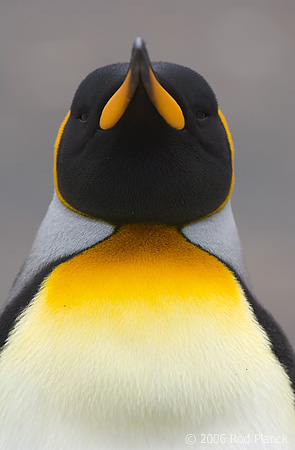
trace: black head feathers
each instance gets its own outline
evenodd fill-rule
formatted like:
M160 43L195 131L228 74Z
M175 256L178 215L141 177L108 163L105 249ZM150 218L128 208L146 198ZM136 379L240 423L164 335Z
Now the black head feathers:
M57 192L63 203L80 213L118 225L125 223L157 223L177 226L202 218L219 210L230 196L233 181L232 148L230 135L214 94L207 82L197 72L182 66L164 62L150 63L144 43L139 37L135 42L130 64L115 64L100 68L89 74L79 87L74 97L70 111L61 129L56 143L55 182Z

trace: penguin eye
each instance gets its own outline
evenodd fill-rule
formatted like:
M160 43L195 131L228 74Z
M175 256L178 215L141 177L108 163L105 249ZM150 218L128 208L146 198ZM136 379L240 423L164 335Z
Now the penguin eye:
M196 114L196 118L199 120L203 120L207 118L207 116L205 112L201 111L197 111Z
M81 113L81 114L79 118L81 122L85 122L87 121L89 116L89 112L85 112Z

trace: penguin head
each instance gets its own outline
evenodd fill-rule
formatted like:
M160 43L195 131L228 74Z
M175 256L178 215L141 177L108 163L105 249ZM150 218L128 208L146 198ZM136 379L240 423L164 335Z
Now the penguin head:
M82 81L75 95L69 112L60 129L56 143L55 170L55 187L60 200L68 207L82 214L118 225L133 223L163 224L171 226L179 226L205 217L219 210L229 198L233 184L232 145L228 128L220 111L213 91L203 77L191 69L175 64L163 62L150 63L145 44L141 38L137 38L134 44L130 63L113 64L95 70Z

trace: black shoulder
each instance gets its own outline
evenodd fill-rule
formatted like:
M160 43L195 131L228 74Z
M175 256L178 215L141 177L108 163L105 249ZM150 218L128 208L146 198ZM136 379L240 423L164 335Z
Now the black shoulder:
M233 274L241 286L243 290L247 300L251 306L254 314L256 317L259 324L265 331L270 343L271 349L273 353L285 371L289 378L295 396L295 353L288 339L280 326L273 317L271 313L267 311L259 301L253 294L241 278L233 268L233 267L212 253L207 252L216 258L226 266ZM202 249L206 251L208 250Z
M271 313L267 311L255 296L251 292L245 283L233 268L233 267L210 252L209 253L225 265L233 274L241 286L243 290L247 300L251 306L259 324L265 331L269 340L272 352L280 363L289 377L294 394L295 396L295 353L288 339L280 326L273 317Z
M18 295L12 297L4 307L0 313L0 353L9 335L22 311L26 308L37 293L44 279L52 272L55 267L69 259L69 257L65 257L57 260L51 263L43 268L33 277L29 283L25 285Z
M295 354L286 336L280 326L273 317L259 302L249 291L246 287L242 285L247 298L259 323L267 333L273 352L285 370L290 379L294 393L295 395Z

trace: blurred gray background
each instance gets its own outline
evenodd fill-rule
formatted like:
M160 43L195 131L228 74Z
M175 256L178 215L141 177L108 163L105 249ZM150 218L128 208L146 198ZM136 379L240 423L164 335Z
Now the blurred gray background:
M0 236L0 265L1 303L5 301L10 287L23 261L28 254L32 241L52 196L53 145L60 124L69 108L73 94L81 80L96 67L114 62L129 60L132 42L138 34L146 40L152 60L164 60L189 66L204 75L217 94L220 106L228 121L235 145L235 159L236 181L233 197L233 207L240 234L251 279L258 296L279 321L295 346L294 312L295 198L294 192L295 153L294 148L295 114L294 102L295 58L295 0L240 1L236 0L124 0L1 0L0 9Z

